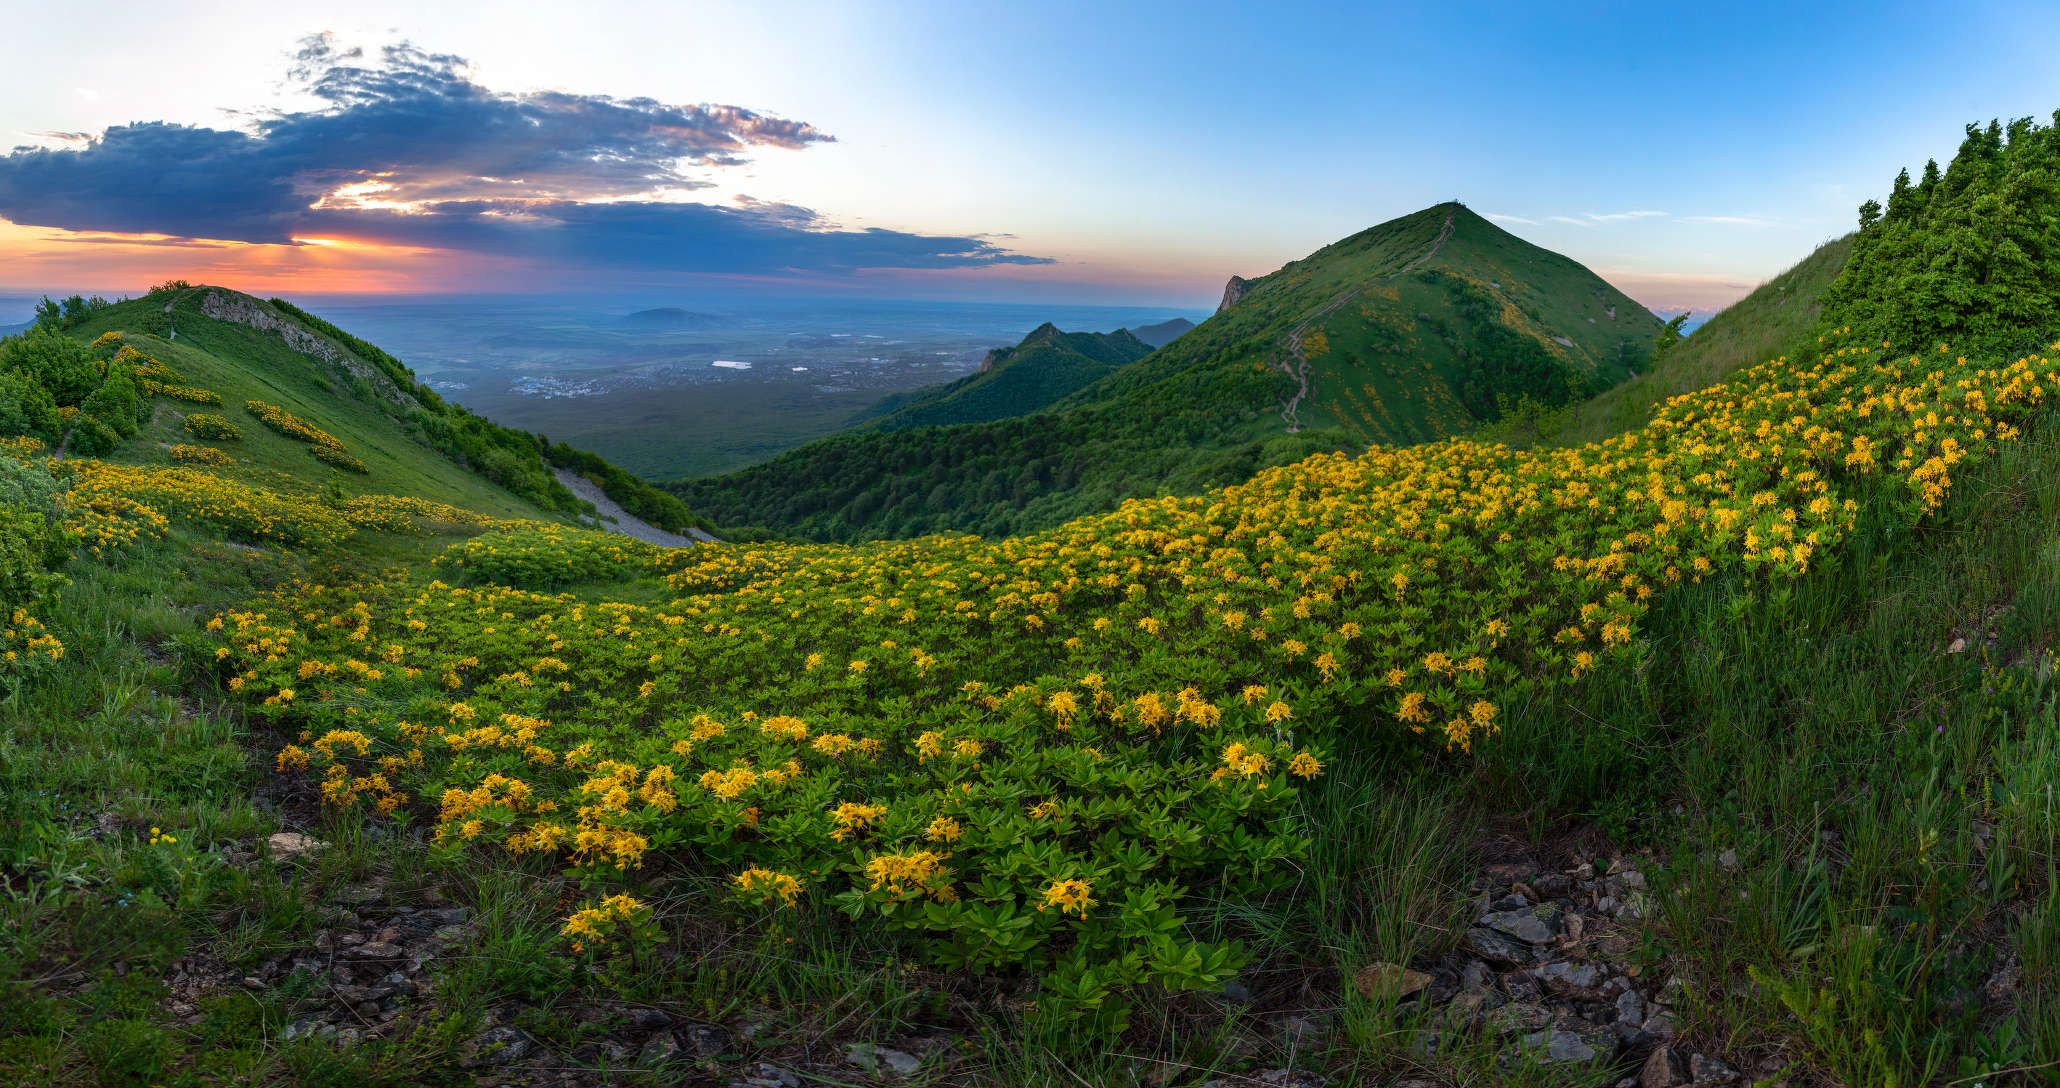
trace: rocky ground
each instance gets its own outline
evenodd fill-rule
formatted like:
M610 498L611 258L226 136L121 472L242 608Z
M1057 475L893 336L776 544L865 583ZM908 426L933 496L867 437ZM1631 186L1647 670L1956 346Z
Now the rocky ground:
M1455 950L1436 964L1367 964L1349 982L1371 998L1387 992L1425 1013L1409 1047L1425 1069L1439 1068L1439 1053L1485 1041L1497 1048L1497 1064L1577 1064L1617 1072L1616 1088L1704 1088L1743 1083L1743 1075L1711 1055L1681 1044L1677 1014L1679 981L1641 969L1634 954L1654 894L1635 860L1621 858L1599 869L1587 862L1562 871L1520 863L1492 865L1479 877L1474 921ZM480 1085L708 1084L734 1088L798 1088L810 1084L956 1083L956 1043L945 1037L900 1041L901 1048L824 1040L813 1046L764 1045L749 1019L713 1022L628 1002L598 1002L550 1010L550 1030L520 1007L465 1009L482 1025L460 1049L462 1063ZM166 1009L175 1019L194 1019L208 995L239 987L255 992L291 987L306 996L285 1037L314 1036L344 1047L413 1030L439 1013L439 967L469 952L480 920L433 889L400 889L376 876L329 891L310 944L243 973L204 956L178 961L167 979ZM280 864L312 863L328 846L305 833L287 832L224 851L229 865L254 866L261 851ZM1278 1068L1203 1079L1201 1088L1328 1088L1322 1073ZM1322 1010L1251 1019L1294 1040L1305 1053L1320 1053L1332 1018ZM1421 1074L1373 1081L1397 1088L1437 1088L1452 1082ZM1149 1085L1193 1083L1171 1071L1138 1078ZM1217 998L1227 1004L1250 1000L1235 983Z
M1499 1043L1498 1063L1581 1064L1613 1066L1624 1071L1617 1088L1708 1088L1740 1082L1742 1075L1714 1057L1678 1046L1679 980L1648 973L1632 956L1640 925L1652 912L1651 888L1633 859L1618 859L1599 871L1591 862L1566 870L1546 870L1522 863L1492 866L1479 880L1480 906L1458 949L1445 961L1421 970L1381 963L1362 969L1354 981L1364 993L1389 990L1436 1008L1429 1020L1441 1026L1419 1030L1411 1046L1425 1059L1439 1052L1449 1034L1476 1035ZM1432 1088L1442 1081L1404 1076L1393 1088Z

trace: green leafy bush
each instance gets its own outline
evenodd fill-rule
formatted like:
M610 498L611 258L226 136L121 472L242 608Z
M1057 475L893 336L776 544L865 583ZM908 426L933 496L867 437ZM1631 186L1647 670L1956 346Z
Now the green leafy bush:
M450 546L432 562L440 569L457 575L461 581L476 584L487 583L521 589L553 589L572 585L629 578L649 570L662 551L654 546L621 535L555 526L542 526L490 533Z

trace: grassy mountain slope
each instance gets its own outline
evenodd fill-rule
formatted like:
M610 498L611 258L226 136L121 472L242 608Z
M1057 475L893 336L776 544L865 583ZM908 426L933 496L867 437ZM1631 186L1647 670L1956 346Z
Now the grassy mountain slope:
M1812 253L1709 320L1693 334L1677 342L1650 371L1552 415L1514 420L1503 434L1513 440L1574 444L1601 439L1640 426L1661 401L1720 382L1742 369L1802 349L1817 326L1825 292L1842 271L1852 250L1851 234L1825 243Z
M1062 332L1048 322L1025 336L1017 345L992 351L978 372L947 384L886 398L854 426L859 429L899 430L917 427L979 423L1038 412L1151 352L1153 347L1124 330L1108 333Z
M1657 319L1573 261L1521 241L1459 205L1447 203L1370 228L1252 282L1242 300L1160 349L1064 399L1044 414L977 425L837 435L728 476L671 485L693 506L721 524L751 525L835 540L960 530L992 535L1048 525L1134 497L1220 486L1315 450L1430 439L1463 431L1520 403L1563 405L1609 387L1643 365L1659 326Z
M352 384L349 372L322 363L294 350L275 334L201 315L197 305L174 308L176 340L133 332L140 312L164 300L117 304L79 327L78 334L90 337L106 331L124 331L128 342L179 371L190 385L220 394L223 405L208 406L161 399L151 421L110 460L162 461L166 446L207 443L182 428L186 416L197 412L227 417L242 433L239 441L212 443L234 458L240 475L289 483L331 479L351 490L410 495L505 516L546 517L554 511L460 467L418 438L408 440L401 407ZM248 399L280 406L335 436L372 471L362 476L333 469L310 456L307 443L266 429L243 408Z
M181 425L188 411L225 415L238 425L244 436L234 455L251 467L293 473L307 446L260 426L242 406L248 400L263 401L304 417L335 436L371 470L369 476L344 473L359 490L419 496L495 513L577 514L590 509L553 476L558 467L590 476L630 512L672 531L697 521L677 499L583 451L542 445L535 437L479 418L415 382L412 372L391 355L280 299L266 301L222 288L184 285L83 313L67 333L89 339L106 332L123 332L134 345L179 371L188 383L221 395L219 408L163 399L141 438L143 449L196 441Z

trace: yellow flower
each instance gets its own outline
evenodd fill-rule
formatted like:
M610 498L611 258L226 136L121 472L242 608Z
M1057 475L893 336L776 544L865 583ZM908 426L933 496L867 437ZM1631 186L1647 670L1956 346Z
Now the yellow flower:
M1076 912L1084 921L1089 907L1098 902L1090 897L1091 887L1090 882L1078 879L1066 879L1053 882L1044 892L1042 904L1037 908L1040 912L1049 908L1056 908L1061 912Z

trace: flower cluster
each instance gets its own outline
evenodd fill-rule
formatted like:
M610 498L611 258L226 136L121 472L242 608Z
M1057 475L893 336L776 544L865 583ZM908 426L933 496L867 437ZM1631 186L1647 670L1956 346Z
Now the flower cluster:
M233 464L234 460L229 455L218 449L187 444L178 444L170 447L169 454L172 459L181 463L216 466L225 466Z
M307 421L280 407L256 400L247 400L244 405L247 411L270 429L283 436L307 442L312 446L325 447L342 453L345 448L341 441Z

